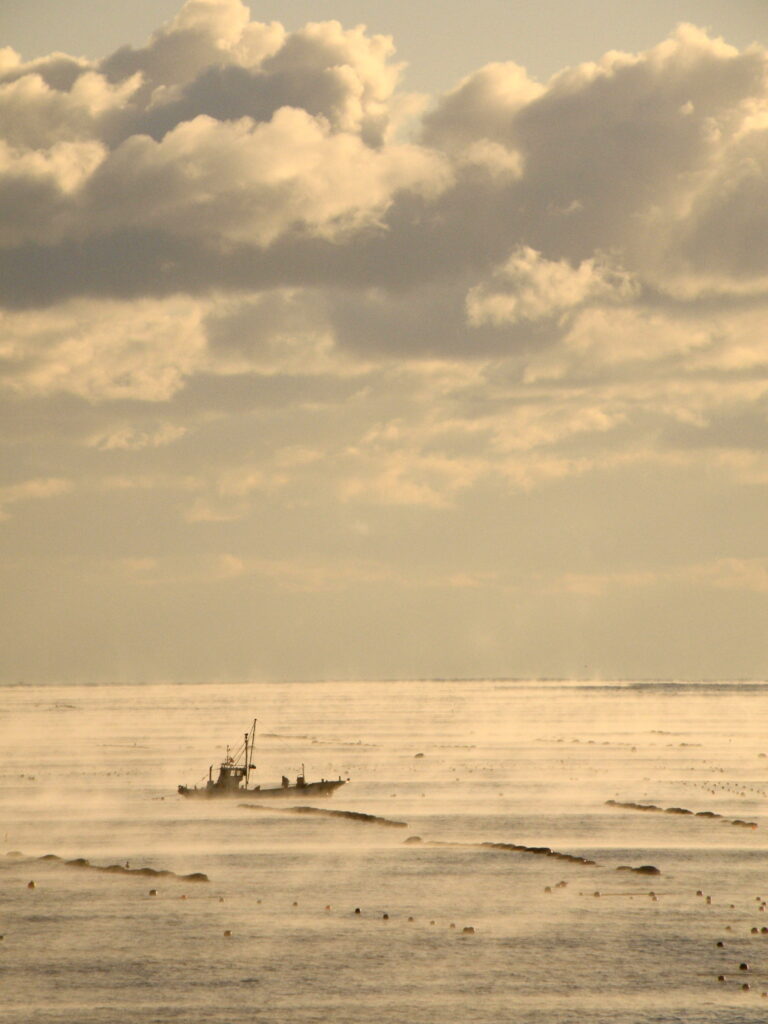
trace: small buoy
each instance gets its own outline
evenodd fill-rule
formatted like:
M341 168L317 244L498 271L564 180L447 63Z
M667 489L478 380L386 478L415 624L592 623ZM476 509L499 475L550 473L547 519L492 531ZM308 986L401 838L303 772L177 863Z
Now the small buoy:
M718 982L724 983L726 980L725 976L721 974L722 975L718 975L718 979L717 977Z
M551 893L552 891L551 887L550 886L546 886L544 889L544 892L547 893Z
M696 896L700 897L704 895L703 894L702 890L697 890L696 892Z
M180 897L181 900L185 900L187 899L187 895L186 894L182 894Z
M706 902L707 904L711 904L712 900L712 898L711 896L707 896L706 898Z
M430 925L433 926L435 925L435 921L434 920L430 920Z
M724 942L722 941L718 941L716 944L718 948L724 948Z
M30 880L27 884L27 888L30 889L35 889L35 882Z
M331 910L331 906L330 905L326 905L325 907L325 911L328 912Z
M599 891L595 891L593 894L594 897L600 897L600 893Z
M361 911L359 907L357 908L355 908L354 913L356 915L360 915L361 913Z
M149 896L153 896L151 897L157 896L157 889L152 889L150 890L149 891Z
M455 923L451 923L449 927L451 928L449 929L455 929L456 927Z
M750 986L748 983L744 983L741 987L743 991L748 991L750 990Z
M224 931L223 934L226 937L230 937L232 934L231 930L228 929Z
M296 901L294 901L292 905L293 907L297 907L298 906L298 902Z
M408 917L408 922L413 922L414 920L415 919L411 916Z
M219 897L219 902L222 903L224 902L224 897L222 896Z
M743 962L739 964L739 970L744 971L748 971L749 969L749 965L745 962Z
M467 926L462 929L462 933L465 934L474 934L475 932L475 928L471 926Z
M382 920L389 920L389 916L388 913L384 913L382 916Z
M752 927L751 930L751 934L758 934L758 928L756 927Z

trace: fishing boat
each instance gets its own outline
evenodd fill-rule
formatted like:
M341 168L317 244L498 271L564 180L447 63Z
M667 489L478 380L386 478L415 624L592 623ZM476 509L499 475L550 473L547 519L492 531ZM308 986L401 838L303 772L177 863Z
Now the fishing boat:
M232 755L228 746L225 758L220 764L217 779L213 779L213 766L209 766L208 779L203 787L178 785L178 793L183 796L208 798L221 797L255 798L328 797L346 781L340 777L335 780L306 781L303 764L294 784L284 775L280 786L263 788L259 785L250 785L250 773L257 768L251 763L254 747L256 719L254 719L251 729L244 734L243 745Z

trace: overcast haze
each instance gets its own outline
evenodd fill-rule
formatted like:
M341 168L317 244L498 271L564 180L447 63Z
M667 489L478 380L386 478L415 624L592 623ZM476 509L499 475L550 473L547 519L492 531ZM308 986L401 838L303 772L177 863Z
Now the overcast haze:
M116 4L107 25L100 6L79 2L10 4L0 49L1 557L7 606L2 617L3 679L67 681L429 676L753 677L766 675L768 432L768 65L764 3L479 4L465 27L451 5L439 5L243 4L236 0L189 0L184 4Z

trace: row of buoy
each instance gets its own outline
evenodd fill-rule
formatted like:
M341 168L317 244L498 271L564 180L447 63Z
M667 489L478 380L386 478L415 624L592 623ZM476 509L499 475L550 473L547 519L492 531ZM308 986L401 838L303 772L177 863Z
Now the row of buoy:
M750 991L751 989L750 984L745 982L741 986L741 991ZM723 984L727 982L726 976L721 974L717 977L718 982ZM762 998L768 998L768 992L764 991L760 993Z

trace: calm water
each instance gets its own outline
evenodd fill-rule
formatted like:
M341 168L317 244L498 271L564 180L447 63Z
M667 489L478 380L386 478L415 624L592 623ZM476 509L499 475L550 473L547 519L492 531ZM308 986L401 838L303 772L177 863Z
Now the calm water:
M763 733L768 684L593 684L490 682L335 683L0 688L0 831L0 1021L16 1024L106 1024L110 1022L405 1024L428 1022L745 1022L768 1018L768 910L767 844L768 738ZM306 766L307 778L347 776L351 782L318 806L373 814L408 823L400 829L331 818L249 811L232 802L184 800L175 787L201 782L229 744L235 747L256 715L258 780L270 785ZM209 875L209 883L111 874L32 859L45 855ZM726 819L639 812L607 807L608 799L716 812ZM589 866L542 855L484 848L483 841L546 847L599 862ZM657 865L659 877L615 871L619 865ZM756 830L732 825L732 818L755 821Z

